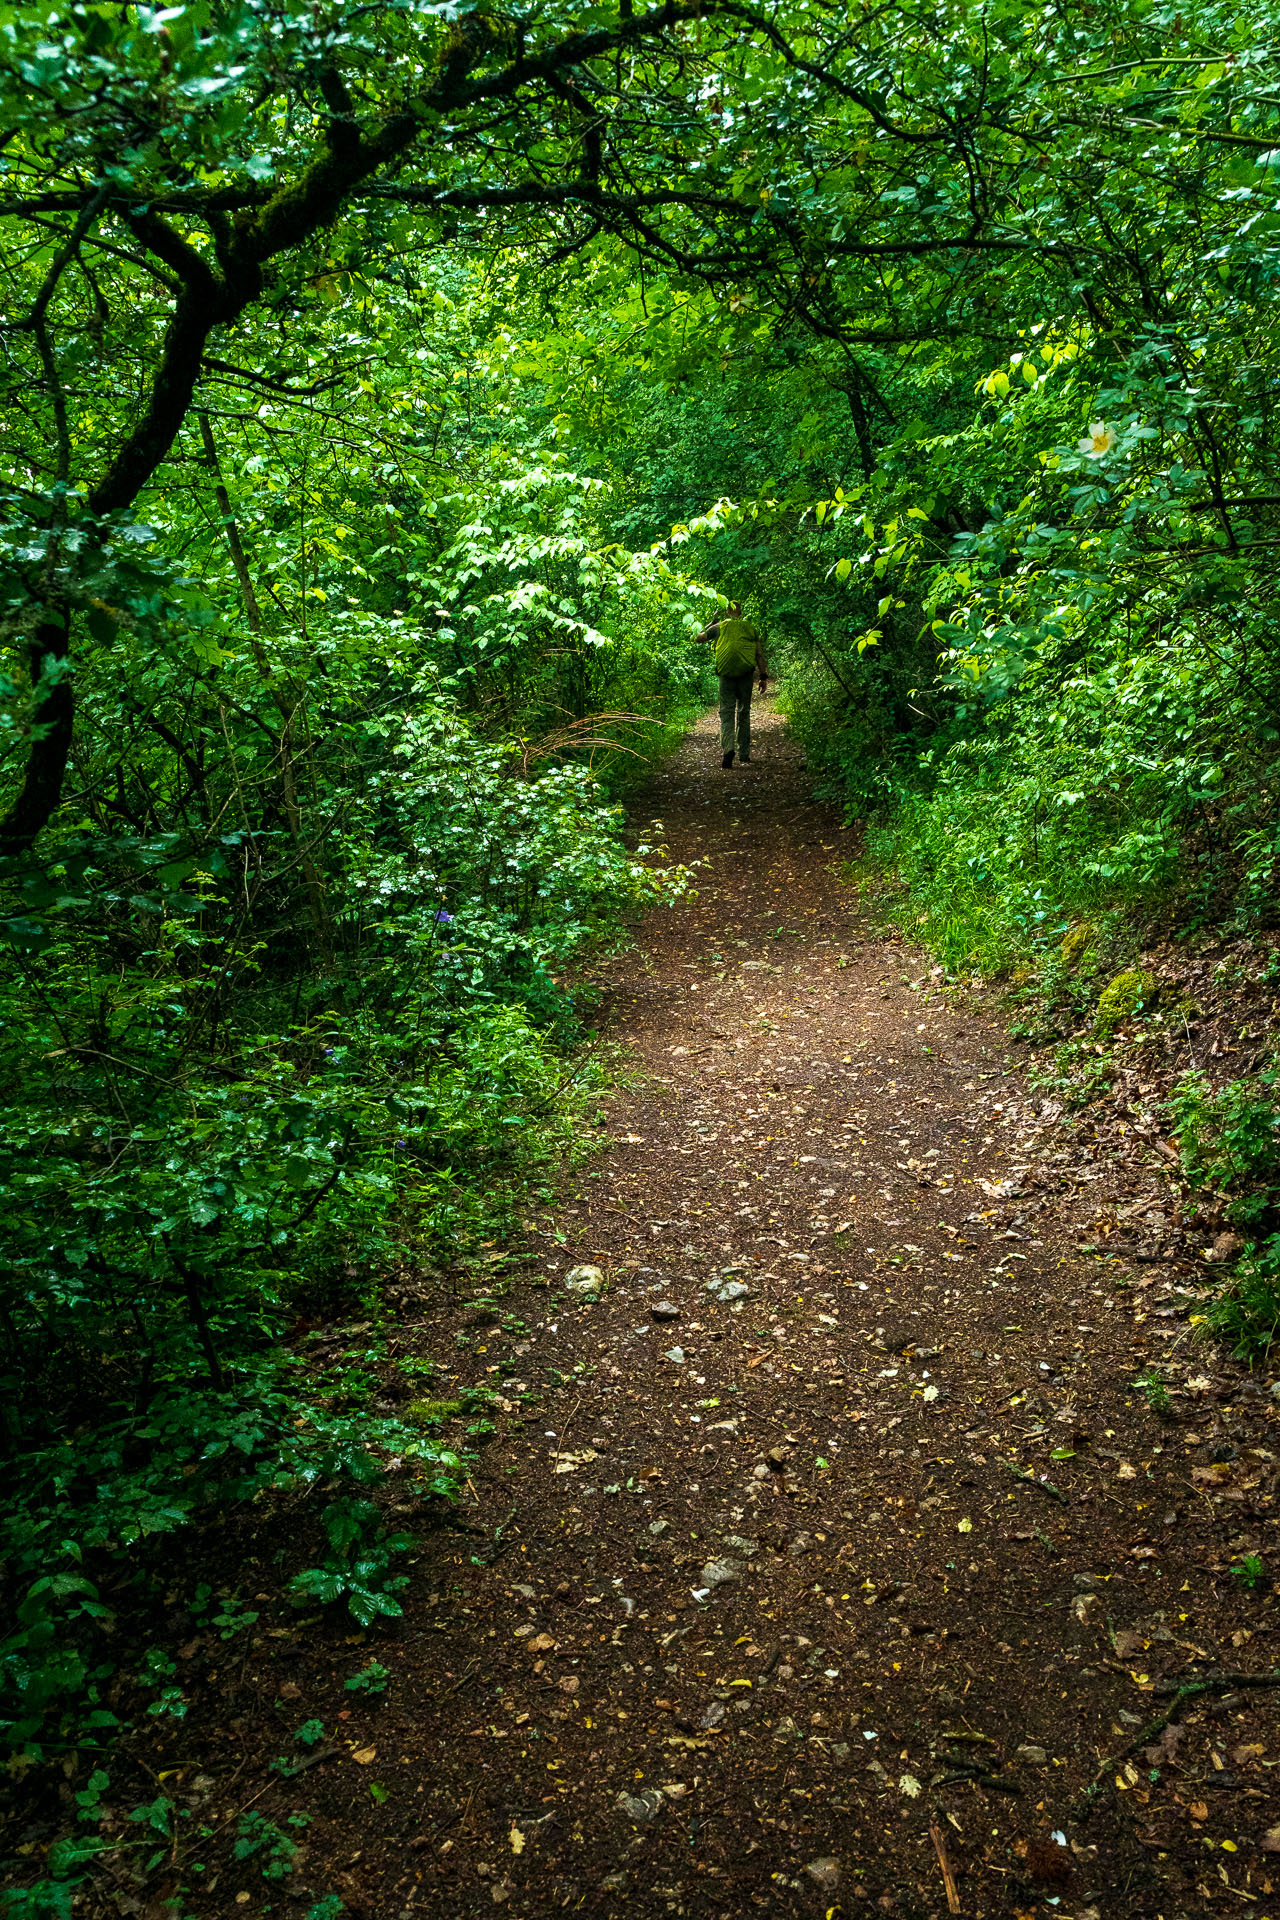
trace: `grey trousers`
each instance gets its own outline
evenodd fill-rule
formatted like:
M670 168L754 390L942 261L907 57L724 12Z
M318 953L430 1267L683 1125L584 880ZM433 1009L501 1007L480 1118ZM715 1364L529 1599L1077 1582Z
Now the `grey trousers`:
M719 676L719 697L720 741L722 756L736 750L739 760L748 760L750 756L750 710L754 676L754 670L745 673Z

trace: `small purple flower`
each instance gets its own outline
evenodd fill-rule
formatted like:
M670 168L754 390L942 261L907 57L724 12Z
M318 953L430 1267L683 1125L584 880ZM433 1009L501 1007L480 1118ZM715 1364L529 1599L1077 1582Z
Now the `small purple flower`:
M443 910L436 912L434 917L436 924L448 926L453 924L454 918L451 914Z

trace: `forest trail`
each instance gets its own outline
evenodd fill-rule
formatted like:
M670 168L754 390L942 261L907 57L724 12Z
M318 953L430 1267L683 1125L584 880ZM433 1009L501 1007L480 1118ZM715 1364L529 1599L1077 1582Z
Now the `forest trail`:
M752 766L723 774L708 716L632 810L661 820L673 859L698 863L696 894L641 927L638 948L599 967L604 1029L642 1076L608 1101L609 1150L587 1161L561 1206L527 1225L528 1268L503 1301L505 1327L458 1306L448 1383L499 1386L498 1431L474 1470L469 1528L427 1539L400 1638L376 1649L393 1674L383 1703L353 1698L344 1743L375 1748L382 1763L320 1769L313 1834L353 1911L386 1916L899 1915L1114 1916L1270 1911L1264 1832L1276 1823L1274 1694L1222 1688L1185 1707L1161 1747L1105 1769L1107 1787L1087 1820L1079 1804L1100 1763L1165 1710L1162 1681L1271 1668L1268 1604L1243 1590L1229 1566L1268 1508L1267 1397L1187 1335L1187 1301L1160 1271L1161 1293L1116 1284L1117 1265L1078 1243L1109 1189L1159 1202L1160 1153L1150 1141L1109 1154L1028 1085L994 1013L944 989L920 955L860 923L846 837L819 804L771 703L761 703ZM1182 1386L1165 1424L1131 1384L1157 1358ZM599 1299L565 1284L582 1263L606 1275Z

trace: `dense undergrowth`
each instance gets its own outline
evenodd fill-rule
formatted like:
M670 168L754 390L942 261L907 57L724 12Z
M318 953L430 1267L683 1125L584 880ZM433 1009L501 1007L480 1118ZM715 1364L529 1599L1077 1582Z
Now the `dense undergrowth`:
M483 368L468 356L473 428L424 464L422 422L394 424L403 303L368 295L358 320L363 381L323 412L269 401L191 422L176 472L156 481L129 544L104 542L89 571L113 596L87 623L77 674L78 740L66 804L34 856L14 856L0 982L0 1188L8 1255L0 1291L0 1439L8 1469L0 1535L10 1632L0 1646L0 1731L25 1762L101 1746L125 1721L103 1705L114 1619L141 1610L164 1564L163 1535L298 1488L376 1484L389 1457L409 1458L427 1500L453 1495L462 1468L428 1422L335 1412L308 1358L307 1329L358 1310L384 1320L390 1280L464 1263L573 1152L596 1072L580 1049L583 1010L566 974L587 947L623 935L628 914L679 891L656 842L624 834L619 797L708 691L705 662L687 644L701 602L661 556L627 553L600 528L599 484L575 477L554 453L531 467L503 448L500 423L476 421ZM314 1594L365 1615L396 1611L385 1552L352 1537L321 1566Z

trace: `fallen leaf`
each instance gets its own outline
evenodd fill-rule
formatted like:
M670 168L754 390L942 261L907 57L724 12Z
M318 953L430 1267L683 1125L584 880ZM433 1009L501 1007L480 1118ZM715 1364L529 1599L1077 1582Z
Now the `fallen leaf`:
M567 1474L593 1462L597 1457L596 1450L589 1448L576 1453L562 1453L555 1459L554 1470L555 1474Z
M375 1746L352 1751L351 1757L357 1764L366 1765L371 1763L377 1758Z
M1176 1763L1178 1746L1184 1734L1184 1728L1177 1724L1170 1724L1163 1731L1157 1741L1144 1748L1144 1756L1150 1765L1165 1767Z
M529 1640L527 1644L527 1651L542 1652L553 1650L557 1643L551 1635L544 1632Z
M509 1834L510 1844L513 1852L518 1855L523 1852L526 1843L525 1836L522 1831L513 1826Z

